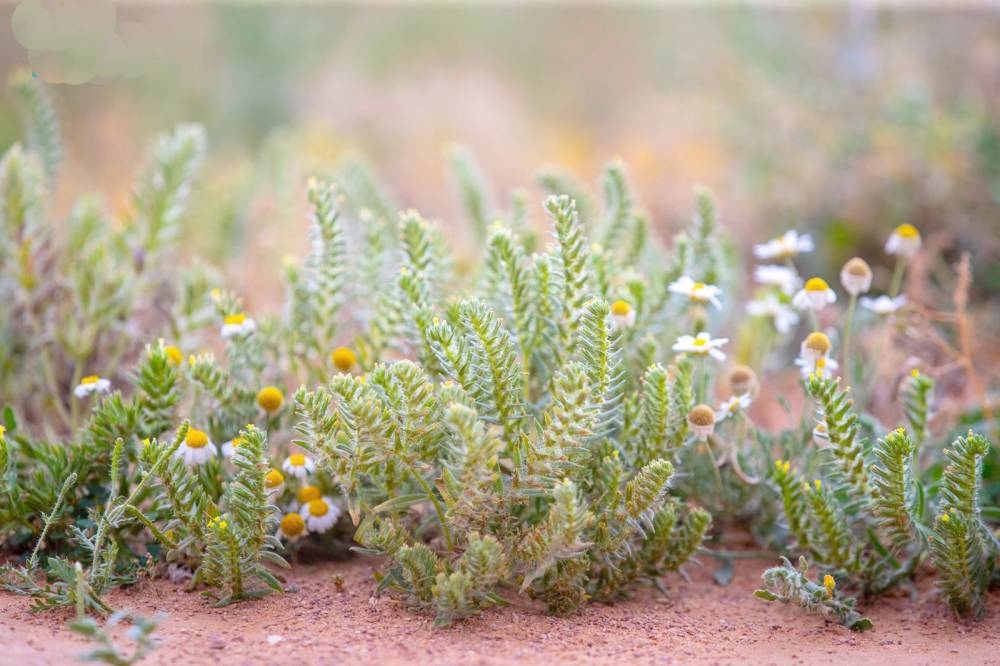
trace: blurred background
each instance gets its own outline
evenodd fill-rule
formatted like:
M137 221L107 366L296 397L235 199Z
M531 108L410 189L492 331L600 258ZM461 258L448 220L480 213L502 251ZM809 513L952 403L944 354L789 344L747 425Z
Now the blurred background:
M58 212L87 190L104 192L112 210L125 210L146 140L182 120L203 123L209 132L210 160L197 191L187 247L226 268L236 289L253 301L280 297L280 258L306 246L302 185L306 177L349 156L367 159L395 202L452 225L461 206L446 168L446 153L456 142L471 147L503 203L512 187L530 188L534 222L544 224L535 176L541 166L558 165L593 187L606 160L621 157L660 237L666 240L691 214L695 184L708 185L741 249L792 226L816 234L819 248L803 268L834 278L841 262L854 252L889 267L881 247L893 226L911 221L952 261L968 249L975 273L974 302L1000 293L1000 12L990 7L937 10L852 4L814 7L696 6L265 6L30 1L0 5L0 70L24 64L52 84L67 143L67 157L55 204ZM12 99L0 102L0 150L18 140L20 129Z

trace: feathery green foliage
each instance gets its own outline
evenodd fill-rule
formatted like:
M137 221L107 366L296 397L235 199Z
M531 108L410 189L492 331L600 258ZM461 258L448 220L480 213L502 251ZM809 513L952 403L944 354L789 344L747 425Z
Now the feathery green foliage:
M47 90L34 74L26 69L17 69L12 72L9 81L9 86L17 98L20 108L27 147L41 159L47 181L52 182L56 179L62 163L64 151L59 120Z
M885 533L895 549L900 550L906 548L911 541L921 535L916 526L920 524L917 503L917 490L913 477L913 456L916 448L907 432L902 428L891 432L877 442L873 450L874 463L869 467L872 486L872 511L881 529Z
M697 191L695 216L663 247L620 162L607 165L596 198L565 174L549 171L540 177L554 242L540 250L524 189L499 203L469 151L455 151L451 160L477 252L452 256L451 237L414 210L400 212L364 161L352 157L306 185L308 255L285 264L284 312L252 313L212 272L177 251L188 238L184 216L207 147L203 130L186 124L154 139L138 177L130 212L116 221L99 198L83 197L65 220L51 219L49 189L62 157L58 126L42 83L23 77L14 81L26 109L27 149L13 145L0 160L0 400L0 543L11 562L0 569L3 587L33 597L37 608L76 606L89 636L103 640L89 614L110 615L105 593L142 575L170 577L224 605L281 590L282 542L293 555L303 541L322 554L343 553L352 537L360 553L382 555L376 588L448 625L522 593L565 615L590 600L620 600L638 585L656 586L698 554L728 562L732 555L703 546L708 532L746 526L761 545L806 555L824 576L821 587L788 563L765 573L765 598L795 603L864 629L849 593L868 598L909 583L933 565L943 596L958 614L980 616L987 586L997 578L994 511L979 506L987 441L972 433L946 448L931 414L933 380L918 373L905 380L900 395L909 430L888 431L815 362L803 386L818 416L815 431L804 420L778 433L759 428L749 407L761 385L748 367L739 381L724 354L755 363L790 346L782 330L765 344L753 328L735 329L736 257L709 192ZM813 243L789 237L775 250L795 282L794 255ZM794 299L779 286L764 285L781 309ZM678 339L711 330L710 343ZM105 658L127 660L104 643ZM727 308L714 308L718 288ZM284 388L301 386L287 402Z
M989 582L998 552L996 537L981 519L979 501L981 490L982 462L989 449L989 443L981 436L971 432L965 437L959 437L946 452L948 463L941 478L939 510L930 541L932 555L939 572L939 586L956 614L980 617L984 610L981 597Z

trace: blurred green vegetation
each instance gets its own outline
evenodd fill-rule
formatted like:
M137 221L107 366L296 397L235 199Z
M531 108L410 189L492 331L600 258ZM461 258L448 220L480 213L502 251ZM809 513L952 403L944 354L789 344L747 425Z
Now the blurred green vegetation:
M197 195L190 241L201 251L222 262L258 249L269 262L299 246L280 231L284 220L298 220L302 179L348 154L367 155L400 201L448 221L457 219L457 202L443 169L443 150L453 141L470 145L500 192L532 184L532 174L541 164L558 163L591 182L609 157L623 157L662 238L684 222L694 184L705 183L717 193L729 224L745 233L744 244L792 226L816 234L820 250L805 269L831 275L851 251L879 257L886 230L906 220L939 239L949 259L973 252L978 298L1000 293L1000 13L991 8L948 10L825 6L793 9L754 7L397 7L192 5L177 7L120 5L118 27L138 26L143 37L132 45L130 76L99 77L87 84L55 86L68 142L69 163L60 191L66 199L84 189L120 193L112 207L126 201L129 171L146 137L177 122L191 120L206 125L211 145L208 182ZM5 70L29 60L10 27L11 5L0 19L0 66ZM0 104L0 149L20 134L9 99Z

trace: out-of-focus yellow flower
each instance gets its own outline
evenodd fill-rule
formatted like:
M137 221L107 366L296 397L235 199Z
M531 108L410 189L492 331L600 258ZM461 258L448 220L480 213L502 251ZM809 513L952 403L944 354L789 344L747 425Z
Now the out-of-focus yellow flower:
M260 407L270 414L277 412L283 404L284 400L284 396L281 390L273 386L266 386L259 391L257 395L257 402Z
M828 597L832 599L836 586L836 582L832 575L826 574L823 579L823 584L826 591Z
M906 223L898 226L892 233L886 243L885 250L888 254L901 256L908 258L916 254L919 250L922 244L921 236L918 230L911 224Z
M331 360L335 367L342 372L346 373L351 371L355 366L357 362L356 356L352 350L346 347L337 347L331 354Z
M183 360L183 352L177 347L172 345L164 346L164 351L170 363L176 366L181 364Z

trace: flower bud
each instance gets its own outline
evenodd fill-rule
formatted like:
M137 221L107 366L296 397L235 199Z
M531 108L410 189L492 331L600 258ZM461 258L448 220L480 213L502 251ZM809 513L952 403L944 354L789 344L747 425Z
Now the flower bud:
M858 257L854 257L845 263L840 274L841 282L845 290L850 294L854 296L866 293L870 290L873 276L872 271L868 263L864 260Z
M703 404L699 404L692 408L687 417L688 423L692 431L697 438L704 440L713 433L716 420L715 412L710 406Z

